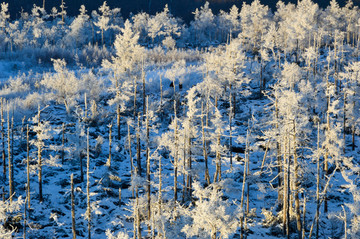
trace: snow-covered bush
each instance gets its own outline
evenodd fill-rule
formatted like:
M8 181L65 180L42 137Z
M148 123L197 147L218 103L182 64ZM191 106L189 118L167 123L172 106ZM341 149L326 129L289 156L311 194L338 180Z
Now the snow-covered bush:
M189 207L189 209L184 212L193 220L190 224L185 226L182 230L188 237L195 236L201 238L210 238L214 239L221 238L229 238L229 236L237 230L239 223L239 218L242 213L239 207L230 203L229 201L222 199L222 193L221 188L217 188L217 184L212 184L205 188L202 187L199 182L194 182L193 187L194 188L193 195L197 200L193 206Z
M3 239L8 239L13 238L13 233L19 228L15 228L11 223L11 218L16 215L13 214L21 210L24 203L24 201L20 195L16 201L10 202L10 200L2 201L1 199L0 204L0 238Z

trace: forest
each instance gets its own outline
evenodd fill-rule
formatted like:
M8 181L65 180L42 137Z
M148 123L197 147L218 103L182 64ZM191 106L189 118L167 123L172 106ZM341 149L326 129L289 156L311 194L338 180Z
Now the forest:
M279 1L274 10L256 0L215 14L208 2L195 10L189 24L172 14L167 4L156 14L141 12L123 18L120 8L111 8L106 1L96 10L89 12L83 4L76 16L68 16L66 1L62 0L60 6L48 11L37 5L14 20L9 13L9 3L0 4L0 238L92 238L96 239L159 238L209 238L213 239L236 238L360 238L360 169L359 165L360 115L360 9L350 0L342 7L334 0L325 9L310 0L301 0L296 4Z

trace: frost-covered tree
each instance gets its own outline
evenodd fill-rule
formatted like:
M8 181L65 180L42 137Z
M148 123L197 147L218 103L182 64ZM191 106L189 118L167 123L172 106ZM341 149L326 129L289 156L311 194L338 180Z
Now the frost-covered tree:
M138 71L142 60L144 56L144 48L138 44L139 34L133 32L131 23L127 20L124 27L125 28L121 28L122 34L117 35L114 45L116 55L112 57L111 61L105 60L102 62L103 67L110 70L112 74L112 84L111 91L115 93L115 96L109 103L116 106L117 117L118 131L118 138L120 135L120 113L125 110L125 104L130 98L130 92L132 87L136 88L136 84L134 86L131 77L139 77L135 75Z
M0 19L0 36L3 42L9 42L10 40L8 36L6 31L8 27L9 23L10 14L8 12L8 3L3 2L2 4L1 2Z
M42 121L40 117L41 117L41 110L39 105L38 113L31 119L34 124L32 129L36 134L36 138L30 141L32 145L37 146L37 164L39 187L39 202L43 202L43 165L57 166L58 156L49 155L48 158L44 158L43 153L44 150L49 150L51 146L46 145L46 141L53 137L52 133L52 129L49 121Z
M179 37L181 34L181 26L179 20L172 16L172 15L169 10L168 5L166 4L162 12L158 13L154 16L150 17L147 22L148 26L147 25L148 35L152 40L152 42L161 42L168 37L173 37L171 38Z
M8 21L10 17L9 13L8 12L8 8L9 4L4 2L2 3L1 3L0 20L0 27L3 32L7 26Z
M69 32L66 36L65 41L68 46L73 47L79 47L89 42L91 37L90 32L91 32L91 28L89 20L89 16L86 13L87 11L84 5L81 5L79 15L74 19L69 27Z
M330 42L332 37L333 39L335 30L342 31L344 31L345 26L345 22L343 12L341 8L336 0L332 0L331 2L330 0L330 4L322 13L322 22L324 29L329 33L327 34L330 39L326 39Z
M135 33L132 28L132 24L127 20L125 23L124 28L121 29L121 34L117 35L116 39L114 43L114 47L117 55L112 57L111 61L106 60L102 63L103 67L110 69L116 74L116 78L120 77L120 75L125 73L129 75L132 73L141 62L144 56L144 48L138 44L139 37L139 33Z
M196 204L190 207L185 212L192 220L190 224L184 226L182 230L188 237L209 238L213 239L224 238L229 238L230 235L236 231L239 223L239 217L242 213L238 206L233 205L228 201L222 199L222 190L219 184L212 184L205 188L202 187L199 182L194 182L194 189L193 194L195 198L197 198Z
M104 1L102 6L98 7L100 8L98 9L100 14L99 14L95 11L94 10L92 14L94 19L95 17L96 21L94 21L94 25L100 29L101 37L101 42L103 46L105 44L104 37L104 32L108 30L110 26L109 24L110 20L111 11L109 6L108 6L106 1Z
M28 31L30 35L28 36L30 42L32 46L38 47L39 45L44 43L44 36L43 32L46 26L45 25L45 21L47 17L47 15L43 8L34 5L31 11L30 17L27 20L24 27Z
M345 19L346 35L346 42L349 44L355 44L355 39L357 34L359 34L359 27L357 24L357 20L355 19L359 19L359 10L358 6L354 6L354 4L352 0L348 0L346 4L343 9L344 19Z
M237 37L240 31L240 16L239 9L235 6L237 5L233 5L230 9L228 13L222 10L220 12L216 17L217 32L217 40L218 38L220 42L225 42L230 41L231 38L236 37Z
M240 37L245 41L248 48L257 51L259 50L263 40L262 39L266 33L270 24L270 11L268 7L261 4L259 0L255 0L249 5L244 2L240 12L241 26L241 30Z
M65 107L67 112L70 113L71 108L75 105L77 100L79 96L79 81L76 77L74 73L66 69L66 61L62 59L52 59L54 65L54 69L56 73L54 75L48 74L44 78L40 83L49 89L55 91L55 98L58 103L63 103Z
M142 43L146 42L146 40L148 36L148 22L150 18L150 15L144 12L141 12L131 17L131 21L133 26L133 29L136 34L139 34L139 41L143 42Z
M215 17L210 7L209 6L209 2L206 2L200 9L199 11L198 7L193 14L194 14L194 19L190 24L190 33L191 31L193 37L191 38L195 43L196 44L207 44L214 40L215 36L215 28L214 30L215 22Z
M318 29L318 21L320 12L318 5L310 0L302 0L304 1L299 1L297 6L289 2L286 6L281 0L277 4L277 10L275 14L275 18L277 19L279 25L279 29L278 31L281 37L282 49L285 53L285 58L287 53L293 53L295 50L295 61L298 61L300 52L298 50L303 50L307 47L310 47L314 39L315 34Z
M354 62L345 67L345 72L341 73L340 77L342 80L344 87L343 89L345 109L345 118L346 122L345 127L349 127L351 129L352 139L352 150L355 150L355 135L359 130L360 107L359 103L360 97L358 93L360 89L360 62ZM343 130L346 131L346 129Z
M289 224L291 219L290 215L295 215L298 237L301 238L302 232L302 226L300 206L300 195L301 185L299 182L300 175L304 173L299 166L301 164L299 154L300 150L306 150L309 146L307 140L311 134L311 130L309 122L311 113L305 103L309 95L303 90L312 85L307 84L303 76L303 71L296 63L285 63L278 81L273 87L271 100L273 109L271 119L268 123L272 127L263 133L271 140L270 149L274 151L274 162L277 168L278 186L278 202L282 209L280 213L282 218L283 234L290 235ZM294 202L290 202L293 198Z

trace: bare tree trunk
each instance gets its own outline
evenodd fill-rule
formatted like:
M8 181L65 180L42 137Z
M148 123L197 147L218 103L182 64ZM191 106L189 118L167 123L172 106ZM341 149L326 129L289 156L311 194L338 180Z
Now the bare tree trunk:
M14 193L13 176L13 164L12 160L11 141L11 133L12 129L10 123L10 109L8 104L7 120L8 132L8 164L9 182L9 193L10 203L12 203L12 198Z
M120 141L121 137L121 118L120 111L120 107L118 104L117 108L116 112L117 110L117 140Z
M42 202L43 202L42 184L42 157L41 152L42 154L42 147L40 143L38 146L38 172L39 190L39 201ZM40 106L38 106L38 125L40 128Z
M159 189L158 200L159 212L159 216L161 216L162 212L162 206L161 208L162 202L162 164L161 155L159 158L159 187L158 191Z
M91 212L90 195L90 162L89 145L89 129L87 129L87 174L86 172L87 180L86 188L87 196L87 210L86 210L88 225L88 239L91 239Z
M305 238L306 224L306 198L304 195L303 210L303 220L302 224L303 222L302 229L302 238Z
M185 202L186 186L186 180L187 168L186 161L187 153L186 146L187 148L186 141L187 137L187 133L184 129L184 133L183 140L184 140L183 145L183 171L183 181L182 196L182 200L183 204ZM184 116L185 114L185 106L184 108Z
M246 143L244 168L243 173L242 191L240 204L240 208L243 209L244 207L245 188L247 171L248 157L248 148L249 132L249 128L247 131ZM245 211L242 216L241 214L240 221L240 228L241 232L240 237L242 239L244 238L244 222L246 215Z
M62 127L62 144L61 157L62 165L64 165L65 148L64 146L65 142L65 125L63 122Z
M84 97L84 120L87 121L88 113L87 114L88 109L87 104L87 95L85 92Z
M284 142L283 165L283 207L283 221L282 219L283 225L283 234L286 235L287 235L287 221L288 219L287 214L288 204L287 206L288 200L287 201L288 191L288 184L287 186L288 181L287 179L289 175L287 173L288 158L287 157L287 142L286 137L284 137Z
M142 173L141 161L140 150L141 152L140 143L140 112L138 116L137 127L136 137L137 153L137 165L138 175L142 176L141 175Z
M140 217L139 201L138 190L138 186L136 186L136 209L135 207L136 213L136 226L137 238L140 239L142 238L141 233L141 227L140 222L141 224Z
M84 177L83 162L83 157L81 153L81 149L79 147L78 152L79 162L80 178L80 182L83 182L84 181ZM77 137L78 137L78 145L80 146L82 142L83 139L81 137L80 132L77 133L79 133ZM79 118L78 123L78 127L81 128L81 123ZM78 130L81 131L81 130L82 129Z
M330 87L329 78L330 62L328 63L327 82L327 107L326 120L327 118L326 127L326 131L329 131L330 129L330 100L331 102L330 95ZM328 148L325 148L324 165L324 174L327 175L328 175L328 159L329 155ZM326 190L325 192L324 211L326 214L328 210L328 209L326 193Z
M178 139L178 130L177 117L176 110L177 112L176 105L176 100L174 100L174 111L175 117L174 115L175 127L174 135L175 137L175 150L174 167L174 202L176 202L178 197L177 196L177 186L178 168Z
M128 140L129 156L130 163L131 173L131 180L134 176L134 167L132 155L131 142L130 125L129 121L128 123ZM134 199L134 189L132 189L132 196Z
M27 123L27 132L26 136L27 142L27 158L26 162L27 166L27 182L26 186L27 198L28 207L30 210L31 206L30 188L30 157L29 138L29 126Z
M221 157L219 149L220 147L220 134L218 134L217 137L217 142L216 159L216 169L214 177L214 182L218 182L221 181Z
M5 180L6 178L6 162L5 145L5 132L3 121L4 123L4 100L5 99L1 98L1 118L0 122L1 128L2 146L2 150L3 168L3 174Z
M133 98L134 96L133 109L133 115L134 121L137 115L137 84L135 76L134 78L134 83L133 81L134 87L134 94Z
M233 162L232 147L232 121L233 113L232 96L232 89L230 89L230 93L229 100L230 104L229 113L229 144L230 162L230 167L232 171L233 166Z
M325 193L327 190L329 186L331 180L338 168L338 166L337 165L333 172L327 179L327 181L323 190L321 194L323 194L322 198L320 199L318 204L317 205L316 211L319 212L320 210L321 205L325 200ZM309 239L313 238L312 237L312 234L314 226L315 223L317 218L317 214L313 220L310 230L309 235Z
M344 93L343 111L343 139L344 143L343 152L345 155L346 147L346 107L347 97L345 92Z
M286 213L287 221L286 226L287 238L290 239L290 210L292 205L290 203L291 192L290 185L290 177L291 179L290 170L291 165L290 152L291 148L290 143L290 133L287 138L288 147L288 155L287 160L288 158L287 164L288 162L287 169L287 204Z
M149 121L148 102L148 97L146 97L146 105L144 105L144 108L146 108L146 145L147 143L146 150L146 162L147 166L146 173L146 178L147 182L146 182L147 202L147 218L149 222L151 219L151 187L150 168L150 150L149 131ZM151 229L150 227L149 225L149 229ZM150 231L149 234L150 236Z
M201 111L201 117L202 135L202 139L203 153L205 164L205 179L208 185L210 185L210 179L208 165L208 159L207 148L205 132L204 121L204 113L203 104L202 102Z
M71 174L71 209L72 225L72 231L73 239L76 239L76 232L75 215L75 200L74 189L73 174Z
M266 144L265 151L262 162L260 171L260 175L262 174L265 163L265 161L267 157L268 149L269 151L270 140L268 140L268 142Z
M187 184L187 189L189 198L191 198L192 186L192 177L191 173L192 167L192 154L191 150L192 144L191 135L189 135L188 140L188 165Z
M280 190L282 185L281 172L283 171L282 167L281 158L281 146L279 141L278 139L276 143L277 151L277 157L276 155L278 166L277 164L278 174L278 201L280 205L283 201L283 195ZM275 110L276 124L275 126L278 131L279 126L278 123L279 118L278 101L277 97L276 95L275 104Z
M209 114L209 105L210 97L208 94L206 101L206 110L205 117L206 115L205 121L205 125L208 130L209 124L209 119L210 121L209 117L210 119ZM216 105L215 106L216 108Z
M162 108L163 100L163 92L162 79L162 75L160 75L160 105Z
M297 151L296 144L296 130L295 119L293 122L294 133L293 138L293 144L294 144L293 148L294 168L294 175L293 182L295 194L295 208L297 225L298 235L299 239L303 238L302 237L302 233L301 216L300 208L299 191L298 172L298 159L296 149Z
M109 128L109 157L108 157L106 165L110 168L109 169L111 168L111 158L112 154L111 156L112 144L112 123L110 123Z
M250 174L250 143L249 139L251 135L251 129L248 133L247 139L246 142L247 146L246 144L247 153L246 151L247 158L245 159L247 160L246 167L246 178L249 178ZM246 193L247 191L246 199L246 203L245 220L244 218L245 225L245 229L247 229L247 217L249 213L250 194L250 185L249 181L246 181Z
M27 235L26 233L27 231L27 205L26 207L27 203L27 197L25 198L24 207L24 217L23 232L23 239L26 239Z
M120 186L118 190L119 202L119 206L121 206L122 202L122 190Z
M249 214L249 207L250 191L250 184L247 180L246 185L247 188L246 192L247 190L246 201L246 215ZM247 167L247 171L246 173L248 178L250 175L250 161L249 163L250 152L248 152L247 154L248 160ZM249 147L250 146L246 147L249 148Z
M142 85L143 91L142 93L143 97L142 95L143 99L143 117L144 117L147 111L146 106L147 108L146 97L146 87L145 89L146 85L145 80L146 80L145 78L144 65L142 67ZM143 62L142 64L144 64Z
M319 213L320 205L320 154L319 149L320 151L320 122L318 122L317 143L317 177L316 196L316 202L317 206L316 211L316 239L319 238L319 217L320 211Z

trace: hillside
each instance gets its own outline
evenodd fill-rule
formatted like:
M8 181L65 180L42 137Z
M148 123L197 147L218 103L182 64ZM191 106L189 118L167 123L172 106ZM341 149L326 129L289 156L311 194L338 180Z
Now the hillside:
M96 13L89 15L83 7L76 17L67 17L63 14L49 14L39 7L19 19L11 19L7 13L7 4L1 4L0 17L0 239L22 238L37 239L51 238L134 239L152 238L160 239L317 238L360 238L360 30L360 10L349 3L342 7L333 0L328 8L323 9L310 0L299 1L298 5L280 3L273 13L257 0L240 8L234 7L216 15L207 3L200 7L189 25L172 15L167 7L155 14L139 13L125 19L117 10L104 3Z

